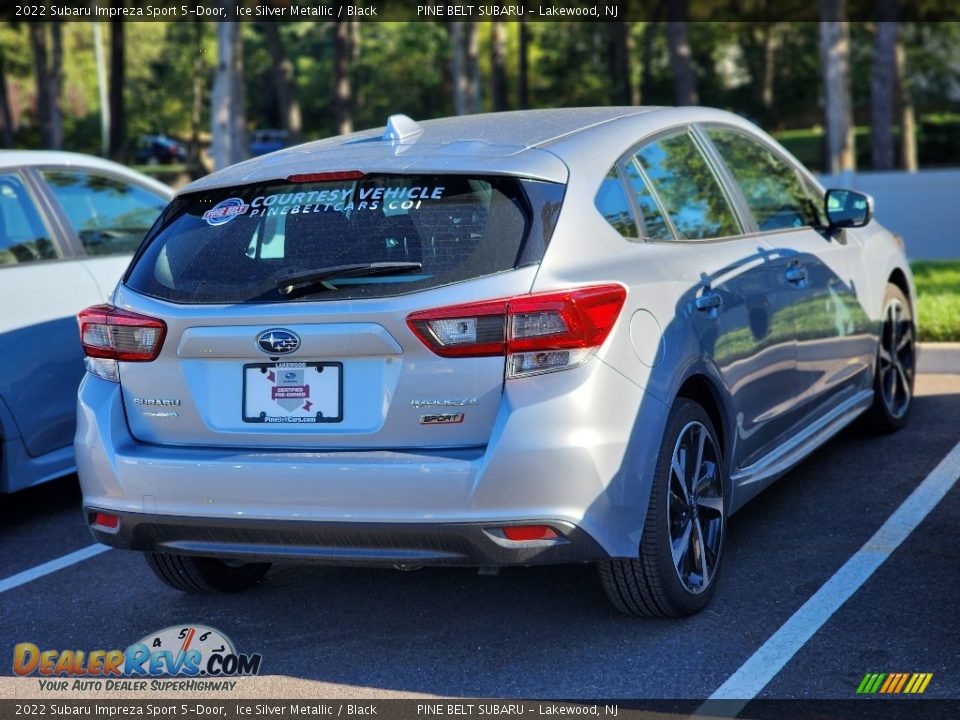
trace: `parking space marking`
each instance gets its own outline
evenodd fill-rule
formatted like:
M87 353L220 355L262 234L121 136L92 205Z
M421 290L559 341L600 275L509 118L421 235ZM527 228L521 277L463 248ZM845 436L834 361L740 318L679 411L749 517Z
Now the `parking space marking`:
M732 718L770 682L801 648L868 579L926 517L955 485L960 477L960 443L958 443L893 513L867 542L750 657L715 691L696 714L710 715L710 709L722 704L723 712Z
M76 551L0 580L0 592L4 592L42 577L110 550L109 546L97 543Z

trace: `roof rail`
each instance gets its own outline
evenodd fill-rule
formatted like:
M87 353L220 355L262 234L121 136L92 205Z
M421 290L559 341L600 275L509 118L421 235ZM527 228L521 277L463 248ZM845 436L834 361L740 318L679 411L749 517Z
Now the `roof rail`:
M401 142L418 135L422 134L424 130L422 126L405 114L394 114L389 117L386 126L382 139L394 142Z

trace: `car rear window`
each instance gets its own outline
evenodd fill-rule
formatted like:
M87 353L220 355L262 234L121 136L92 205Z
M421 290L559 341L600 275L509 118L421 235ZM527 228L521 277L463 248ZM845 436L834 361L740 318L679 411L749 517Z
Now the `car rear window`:
M456 175L369 175L332 181L328 175L302 182L281 181L188 194L175 200L139 251L124 282L137 292L179 303L237 303L382 297L412 292L497 273L540 262L552 232L563 196L564 185L499 176L475 177ZM277 283L292 276L333 268L375 263L407 264L401 271L368 277L331 278L292 295L283 295Z

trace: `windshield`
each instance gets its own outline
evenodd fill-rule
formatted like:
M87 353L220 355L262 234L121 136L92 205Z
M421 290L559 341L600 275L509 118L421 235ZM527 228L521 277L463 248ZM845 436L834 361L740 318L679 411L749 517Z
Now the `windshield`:
M182 303L288 302L389 296L444 285L540 262L559 211L564 185L505 177L475 177L456 175L357 175L356 179L293 183L283 181L195 193L178 198L142 247L124 282L132 289L157 298ZM329 268L387 263L398 271L346 274L301 290L293 295L281 293L283 279Z

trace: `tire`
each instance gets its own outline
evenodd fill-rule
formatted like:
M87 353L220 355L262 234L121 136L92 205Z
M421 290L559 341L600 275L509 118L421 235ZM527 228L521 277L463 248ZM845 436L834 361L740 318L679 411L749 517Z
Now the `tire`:
M260 582L270 568L270 563L229 564L217 559L144 552L148 566L159 579L174 589L193 594L215 594L239 592L251 588Z
M622 613L634 616L681 617L695 614L708 604L715 591L726 528L725 476L720 447L712 421L700 404L680 397L671 409L658 457L639 549L639 559L615 559L601 563L598 568L602 585L612 605ZM703 451L698 462L697 453L701 436L703 440ZM693 504L687 499L695 486ZM696 476L691 471L691 466L697 466Z
M915 330L911 304L901 289L895 285L887 284L883 305L882 323L874 373L874 401L866 416L869 427L879 434L893 433L905 426L912 403L916 365Z

